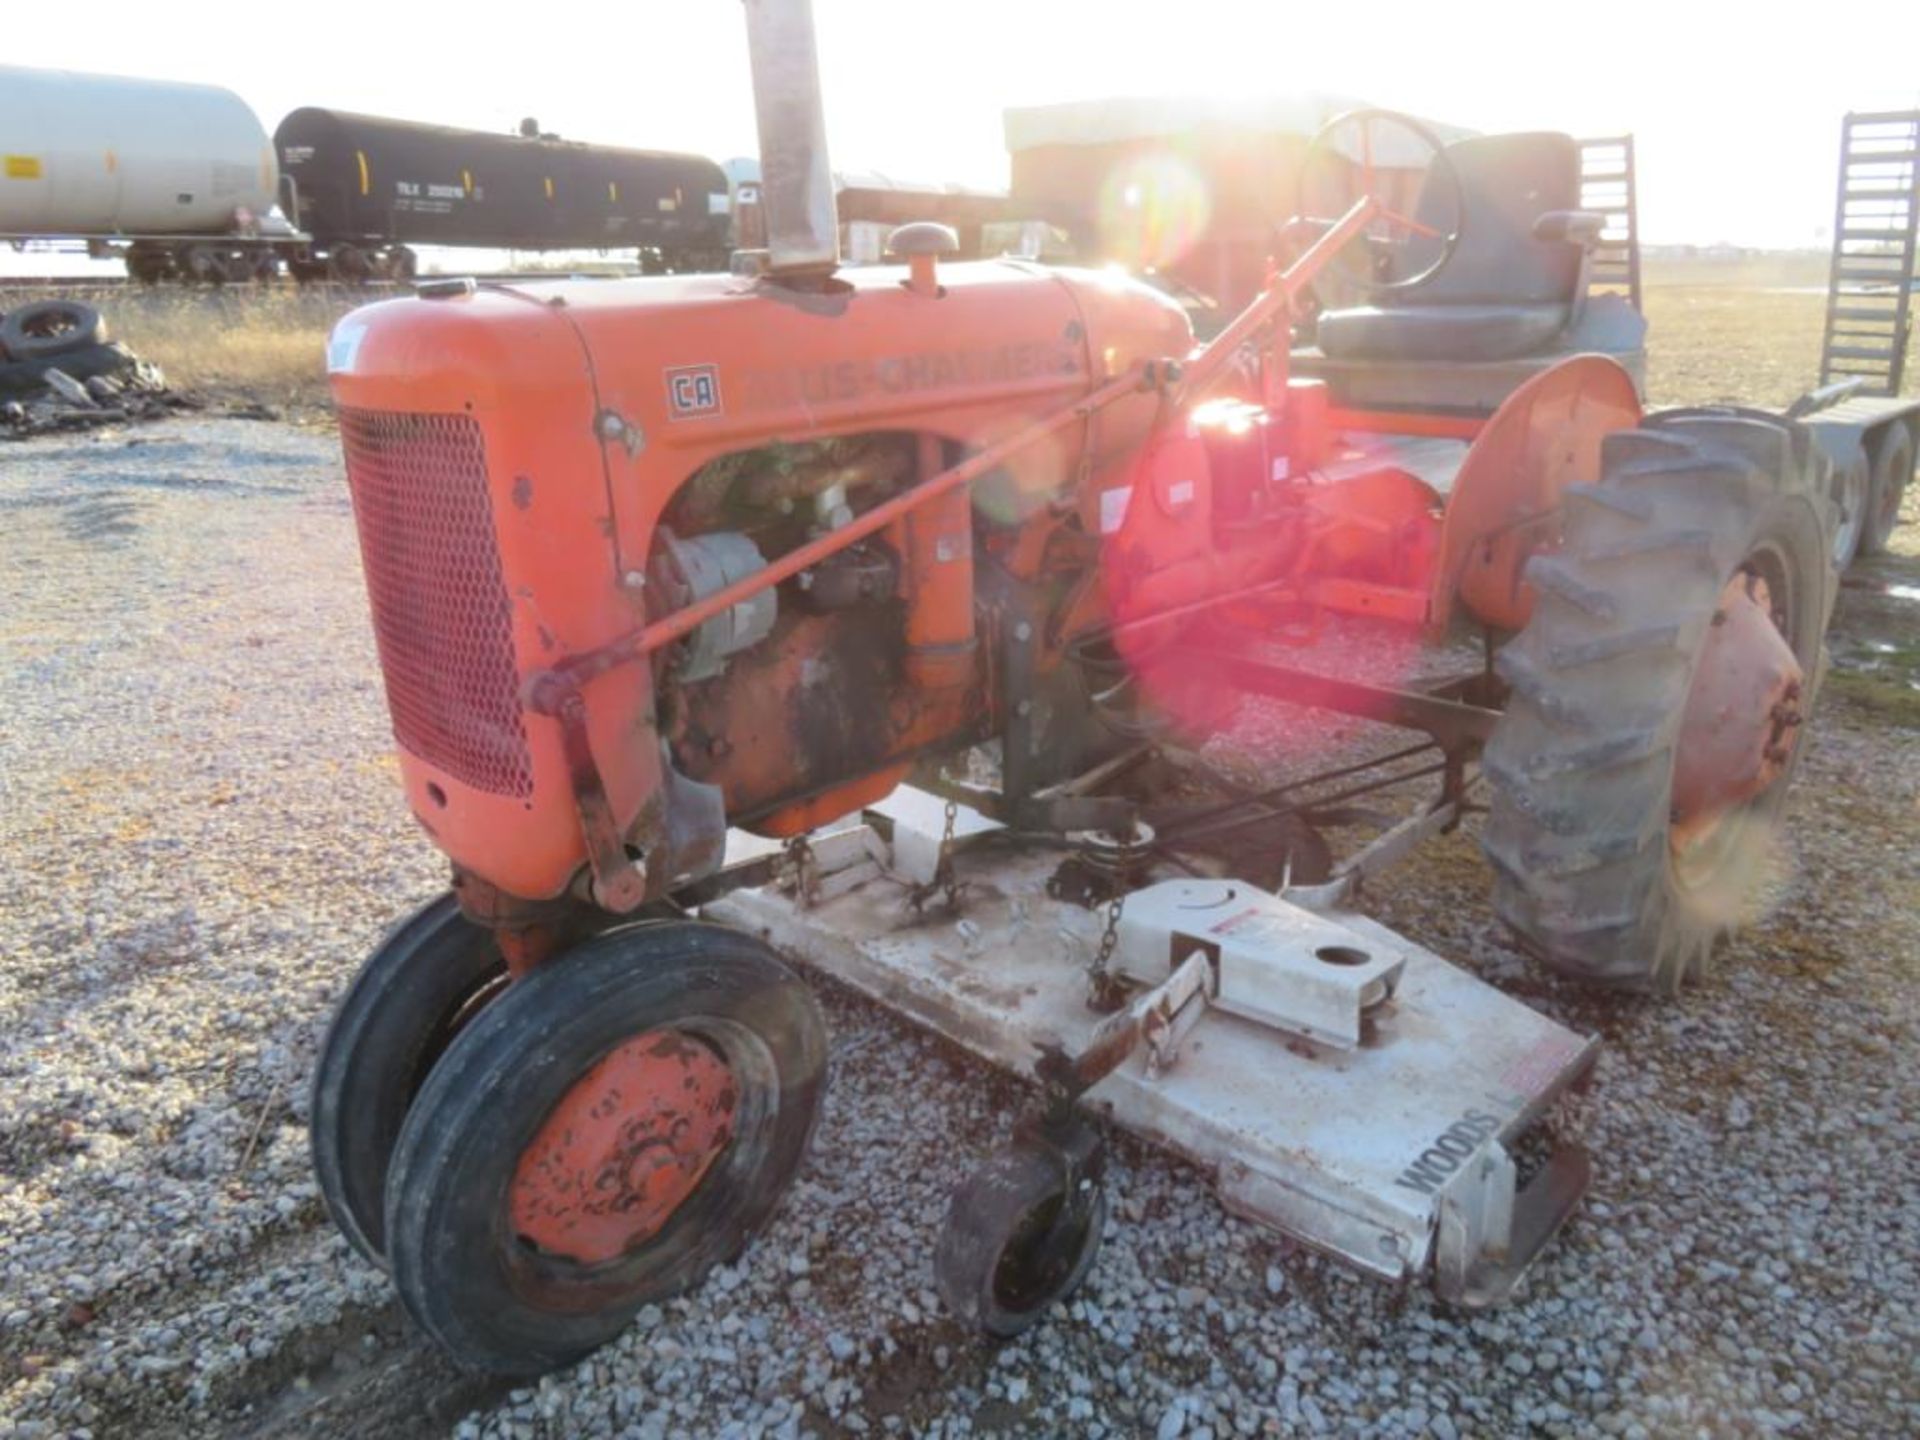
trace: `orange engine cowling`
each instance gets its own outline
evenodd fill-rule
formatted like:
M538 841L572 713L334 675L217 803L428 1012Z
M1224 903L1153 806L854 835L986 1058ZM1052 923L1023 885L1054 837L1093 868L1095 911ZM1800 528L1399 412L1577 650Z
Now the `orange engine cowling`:
M885 793L917 758L995 731L1001 703L993 647L1016 611L1084 621L1098 589L1078 582L1098 559L1101 494L1120 484L1161 403L1147 392L1062 429L974 484L970 502L929 505L702 625L680 644L590 673L569 712L539 702L542 680L839 526L933 471L1073 401L1146 359L1184 355L1192 335L1178 307L1130 281L1006 262L942 267L937 290L906 286L901 270L865 270L809 290L727 276L472 287L365 307L338 324L328 351L382 667L409 804L459 869L514 898L555 898L582 877L596 827L639 862L654 895L717 865L727 822L783 833L819 823Z

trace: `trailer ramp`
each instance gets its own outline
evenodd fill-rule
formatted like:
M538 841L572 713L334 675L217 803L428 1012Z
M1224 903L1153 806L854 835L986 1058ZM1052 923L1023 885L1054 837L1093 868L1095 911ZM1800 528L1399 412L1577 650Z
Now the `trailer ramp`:
M1844 119L1821 365L1821 386L1858 377L1865 395L1890 397L1900 394L1911 333L1911 309L1916 267L1916 235L1920 228L1920 110L1849 113Z

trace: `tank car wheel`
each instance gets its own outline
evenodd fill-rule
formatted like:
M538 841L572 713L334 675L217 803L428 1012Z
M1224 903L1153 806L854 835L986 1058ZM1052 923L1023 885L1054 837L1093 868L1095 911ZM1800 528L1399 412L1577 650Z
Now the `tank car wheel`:
M1097 1255L1106 1221L1106 1204L1097 1166L1075 1167L1057 1147L1025 1135L994 1151L955 1191L935 1253L935 1276L941 1296L958 1319L998 1339L1018 1335L1039 1321L1050 1306L1072 1294L1085 1280Z
M429 903L393 929L364 964L337 1007L321 1047L312 1082L309 1129L316 1176L329 1213L354 1248L373 1264L385 1266L385 1194L391 1156L409 1107L436 1060L467 1021L506 987L506 965L489 932L464 918L451 892Z
M1868 520L1860 543L1861 554L1884 554L1899 523L1899 512L1908 485L1915 473L1916 438L1920 430L1895 421L1889 425L1879 438L1873 454L1871 487L1868 502Z
M8 312L0 320L0 351L9 354L16 360L47 359L80 351L104 343L107 333L105 323L99 312L88 305L66 300L48 300L28 303Z
M130 278L143 285L154 285L169 277L173 271L173 259L165 250L148 250L136 245L130 249L124 261Z
M399 245L389 250L383 258L382 272L390 279L403 282L413 281L418 271L418 257L410 247Z
M517 982L459 1033L428 1077L402 1128L387 1189L387 1246L397 1289L414 1320L465 1366L501 1374L532 1375L574 1360L617 1335L641 1306L683 1291L739 1252L768 1223L803 1160L825 1084L825 1026L810 993L759 940L712 924L675 921L622 927L595 937Z
M371 277L373 269L372 263L366 253L357 247L349 245L339 245L331 249L326 262L327 274L330 280L344 284L361 284Z
M263 246L248 254L248 269L251 279L257 283L270 284L279 279L280 269L280 259L270 247Z
M1562 551L1532 561L1528 573L1538 595L1529 625L1502 651L1499 665L1513 692L1484 760L1494 793L1482 843L1495 869L1495 908L1524 943L1556 971L1612 986L1670 989L1703 971L1713 947L1751 911L1824 666L1823 636L1836 591L1828 477L1803 428L1757 412L1677 412L1605 438L1600 484L1568 487Z
M220 256L208 245L193 245L186 248L179 258L179 271L182 279L188 283L219 284L224 282L224 274Z

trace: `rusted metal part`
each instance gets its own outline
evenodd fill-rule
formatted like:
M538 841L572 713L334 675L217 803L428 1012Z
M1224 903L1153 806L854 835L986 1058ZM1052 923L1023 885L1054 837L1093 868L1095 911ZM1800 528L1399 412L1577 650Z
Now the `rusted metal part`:
M1511 631L1523 627L1531 611L1533 595L1522 574L1530 556L1558 548L1560 500L1567 484L1598 479L1600 443L1608 433L1638 425L1642 411L1630 376L1615 360L1591 355L1574 357L1530 379L1510 395L1475 438L1450 492L1443 522L1440 558L1430 571L1429 623L1435 630L1445 626L1457 599L1479 620Z
M803 909L811 908L818 895L819 887L818 867L808 837L803 833L787 839L784 849L795 902Z
M592 752L584 700L575 689L557 706L569 775L590 867L595 902L619 914L637 909L647 898L646 872L641 862L629 856Z
M965 491L951 491L905 516L906 562L903 573L906 591L906 679L917 689L949 689L968 685L976 671L974 556L975 550L971 496ZM922 436L918 448L920 475L928 480L939 474L945 463L945 447L937 437Z
M731 658L725 675L703 683L673 687L673 704L665 721L673 767L694 781L719 788L729 822L769 834L791 834L826 822L882 795L898 782L913 757L978 732L984 723L984 690L976 685L924 690L908 682L907 654L898 607L882 603L820 614L794 609L783 615L766 641Z
M1123 822L1110 828L1084 829L1067 833L1066 840L1076 848L1046 881L1048 897L1092 909L1138 887L1150 866L1156 837L1151 827L1133 818L1137 807L1128 802Z
M570 1088L522 1153L509 1194L509 1211L514 1233L543 1252L591 1265L614 1260L656 1235L691 1194L731 1140L739 1090L729 1067L710 1046L679 1032L665 1028L638 1035L610 1052Z
M1139 992L1124 1008L1104 1018L1081 1047L1070 1053L1057 1046L1043 1047L1034 1072L1056 1097L1054 1104L1070 1104L1117 1069L1143 1045L1147 1048L1150 1078L1156 1078L1176 1062L1179 1043L1217 989L1217 978L1206 954L1194 953L1160 984Z
M894 595L900 587L900 562L890 547L878 541L836 554L796 577L800 605L819 612L843 610L881 602Z
M1426 693L1382 687L1308 672L1249 655L1210 650L1203 658L1223 678L1236 687L1299 705L1333 710L1388 724L1426 732L1446 749L1476 749L1490 737L1501 717L1500 711Z
M1682 716L1672 789L1672 844L1682 849L1723 815L1766 790L1779 778L1790 758L1797 728L1801 725L1805 674L1773 615L1768 587L1760 577L1741 571L1723 588Z
M599 912L567 896L556 900L530 900L509 894L474 873L456 868L450 883L464 917L490 931L512 979L518 980L590 933L605 919Z
M525 977L559 953L564 943L563 933L552 927L529 927L497 930L495 934L496 943L506 962L510 977L516 981Z
M716 530L752 527L760 518L784 515L836 487L851 500L871 492L890 493L915 477L916 451L913 436L884 431L792 441L770 439L749 449L724 454L700 467L680 485L662 519L682 535L697 535Z
M911 764L902 763L869 773L752 818L742 820L741 827L759 835L778 838L800 836L882 799L902 782L911 771Z
M647 890L650 898L673 892L718 869L724 861L728 823L723 793L718 787L692 779L676 768L669 753L662 761L660 788L644 807L635 832L644 844Z

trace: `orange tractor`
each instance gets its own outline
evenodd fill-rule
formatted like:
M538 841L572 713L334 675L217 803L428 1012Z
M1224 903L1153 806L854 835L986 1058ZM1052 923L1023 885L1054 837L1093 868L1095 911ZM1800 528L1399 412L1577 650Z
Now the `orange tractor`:
M800 1168L822 1095L828 1036L791 955L1040 1080L1038 1108L957 1196L935 1267L954 1310L997 1335L1025 1327L1088 1271L1104 1217L1095 1108L1208 1164L1226 1202L1386 1277L1424 1276L1462 1305L1499 1300L1575 1206L1590 1170L1577 1144L1523 1145L1591 1066L1595 1046L1350 910L1360 883L1481 805L1498 911L1548 967L1613 985L1666 986L1691 975L1741 915L1813 704L1833 594L1827 464L1806 423L1748 409L1643 414L1629 366L1602 355L1484 362L1485 400L1356 405L1326 355L1290 355L1289 313L1317 273L1355 257L1383 315L1466 265L1487 285L1536 261L1573 288L1590 216L1483 212L1478 184L1439 147L1416 215L1389 210L1368 188L1368 127L1418 125L1377 113L1322 136L1350 204L1303 222L1305 253L1204 347L1172 302L1127 278L1006 261L943 265L949 232L911 224L893 236L903 266L839 274L809 9L795 0L747 0L770 244L727 275L527 284L435 283L342 320L327 351L406 798L452 866L452 890L391 933L342 1000L320 1057L311 1115L317 1168L331 1213L428 1331L467 1364L527 1374L576 1358L747 1245ZM1233 786L1188 761L1234 695L1255 692L1416 732L1412 744L1281 783ZM1448 631L1485 644L1458 676L1414 687L1296 663L1284 640L1332 624ZM1320 833L1356 797L1424 779L1435 792L1337 864ZM1553 337L1549 298L1460 300L1468 329Z

